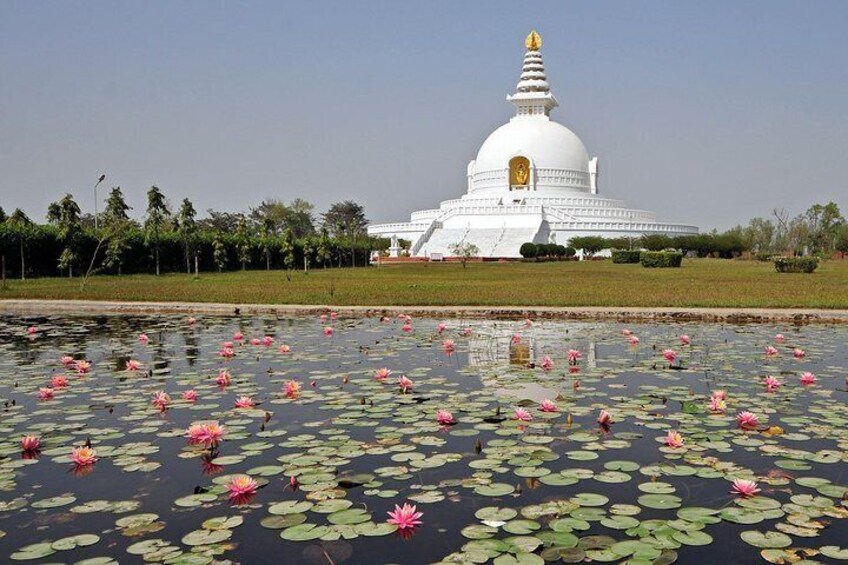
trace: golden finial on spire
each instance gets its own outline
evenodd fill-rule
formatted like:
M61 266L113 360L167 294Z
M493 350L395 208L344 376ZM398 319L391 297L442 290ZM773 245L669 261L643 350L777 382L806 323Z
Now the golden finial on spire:
M525 43L527 49L532 51L536 51L540 49L542 45L542 39L540 35L536 30L532 30L526 38Z

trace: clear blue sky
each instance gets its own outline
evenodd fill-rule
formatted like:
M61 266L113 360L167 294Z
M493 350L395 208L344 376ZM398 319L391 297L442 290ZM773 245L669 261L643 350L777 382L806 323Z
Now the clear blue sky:
M18 206L42 221L48 203L71 191L87 212L93 209L92 185L101 171L108 173L107 186L121 185L137 215L143 213L145 190L155 182L175 205L187 195L199 209L243 210L265 198L307 198L323 211L330 202L351 198L364 204L372 221L404 220L412 210L437 206L440 200L459 197L465 190L465 167L489 132L513 115L504 97L514 89L524 51L523 38L532 27L540 30L549 80L562 105L551 116L574 130L602 163L601 192L657 212L664 219L723 229L781 206L798 213L812 203L833 200L848 209L848 1L539 1L232 2L0 1L0 204L9 212Z

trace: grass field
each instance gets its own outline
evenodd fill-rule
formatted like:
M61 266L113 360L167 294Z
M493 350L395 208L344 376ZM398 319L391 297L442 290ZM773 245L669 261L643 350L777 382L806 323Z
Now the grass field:
M848 261L825 261L814 274L777 274L770 263L703 259L685 260L681 269L646 269L638 265L615 265L608 261L545 263L471 263L464 270L459 264L414 264L385 266L377 268L314 270L308 274L294 272L290 283L281 271L251 271L219 274L203 273L197 281L186 274L114 276L96 276L89 279L84 292L78 279L43 278L24 281L8 280L0 298L65 299L216 302L282 304L389 305L572 306L765 307L848 308Z

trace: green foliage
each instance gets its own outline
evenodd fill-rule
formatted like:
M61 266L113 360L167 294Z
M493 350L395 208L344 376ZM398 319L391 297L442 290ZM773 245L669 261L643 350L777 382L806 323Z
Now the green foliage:
M640 262L640 256L641 252L637 250L612 250L612 262L618 264L635 264Z
M683 253L664 251L643 251L640 255L640 262L644 268L679 268L682 263Z
M531 258L536 257L537 251L537 245L531 242L526 242L521 245L519 252L523 258Z
M464 269L468 260L479 255L480 252L477 246L468 242L458 242L460 243L451 244L449 248L453 256L458 258Z
M815 257L776 257L774 260L774 265L777 272L782 273L812 273L819 267L819 259Z
M606 238L598 236L582 236L570 239L569 245L577 249L582 249L585 255L591 256L610 246Z

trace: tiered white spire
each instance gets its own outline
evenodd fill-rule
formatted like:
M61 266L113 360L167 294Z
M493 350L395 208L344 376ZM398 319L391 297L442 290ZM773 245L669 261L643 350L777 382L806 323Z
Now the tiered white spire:
M541 36L533 29L524 41L528 51L525 53L521 76L516 88L516 93L506 98L516 106L516 118L537 118L547 119L551 109L559 105L551 91L545 72L543 59L540 50L542 43Z

